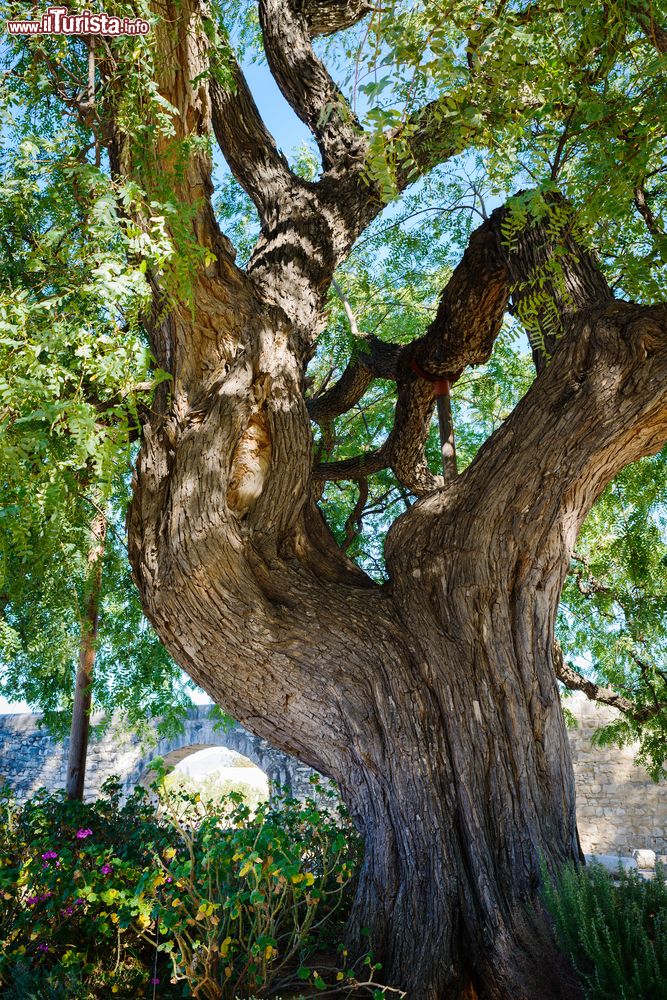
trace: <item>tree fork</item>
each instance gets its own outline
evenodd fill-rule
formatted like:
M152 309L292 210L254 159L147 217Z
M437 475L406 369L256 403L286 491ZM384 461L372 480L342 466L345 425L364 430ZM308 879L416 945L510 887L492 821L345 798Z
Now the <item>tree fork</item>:
M233 102L210 98L208 44L197 0L188 0L172 17L178 47L163 43L159 92L174 108L177 139L217 132L246 189L270 209L246 273L234 268L210 209L211 157L202 143L194 146L176 194L193 209L193 236L218 257L195 275L196 310L177 306L168 317L156 310L151 330L159 363L173 375L172 392L144 429L128 523L129 552L145 609L170 653L211 696L254 732L336 779L367 844L350 933L367 926L389 983L411 991L412 1000L451 1000L474 993L485 1000L549 1000L576 995L539 912L540 852L549 868L579 856L572 773L553 664L553 625L564 575L581 520L607 482L623 465L655 450L667 438L667 324L663 313L614 302L589 256L575 250L562 304L561 339L532 388L467 470L446 485L428 469L423 451L434 407L434 390L410 369L410 359L443 378L488 359L507 307L513 281L529 278L554 251L538 224L511 255L502 239L503 208L474 233L426 334L396 357L397 403L393 430L383 448L342 471L362 476L388 466L422 498L391 528L385 545L390 580L381 588L343 556L313 501L315 481L338 473L323 467L315 477L303 372L324 322L325 296L335 271L359 233L382 208L382 198L367 177L367 140L309 42L312 34L361 16L365 4L263 0L260 13L270 62L283 92L319 140L325 171L312 186L293 181L257 121L251 122L258 143L237 135ZM410 144L414 163L422 172L458 151L438 101L419 110ZM363 390L387 354L372 343L368 354L319 405L336 413ZM130 152L111 161L132 176ZM397 183L401 189L415 176L411 167Z

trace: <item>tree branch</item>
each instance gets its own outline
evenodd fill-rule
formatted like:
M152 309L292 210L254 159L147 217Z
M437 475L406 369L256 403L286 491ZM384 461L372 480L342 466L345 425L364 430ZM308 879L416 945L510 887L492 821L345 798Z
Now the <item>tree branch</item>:
M645 223L648 230L653 237L664 237L664 230L659 221L655 216L649 204L645 189L642 184L638 184L634 190L634 204Z
M276 222L276 202L297 185L304 184L292 172L261 117L242 71L230 49L225 54L225 64L232 71L233 87L225 87L213 76L210 83L213 128L221 150L235 177L254 202L263 222L269 225Z
M564 661L562 650L559 643L555 642L553 648L553 659L556 676L569 690L582 691L591 700L616 709L636 723L642 723L653 717L667 707L667 703L654 703L654 705L637 707L631 700L619 694L610 688L599 685L584 676Z
M314 52L311 43L311 35L316 27L342 19L348 24L353 23L344 11L357 9L361 18L363 4L308 4L306 12L293 0L259 0L259 15L265 49L271 71L285 98L298 116L313 133L320 149L325 170L365 159L366 145L365 133L342 93Z
M319 423L331 421L335 417L347 411L357 404L372 383L375 378L395 379L400 351L399 345L388 344L376 337L359 330L355 316L348 301L338 284L334 279L333 286L343 304L352 334L359 343L363 344L363 350L350 362L337 383L325 392L307 402L309 417Z
M391 361L393 368L381 370L368 355L362 355L346 371L337 384L309 409L312 419L331 418L355 403L371 382L374 373L397 380L397 400L392 431L379 451L373 453L373 472L390 465L401 484L420 497L442 487L444 480L429 470L424 450L435 405L435 383L419 375L420 371L436 377L455 380L467 365L484 363L488 358L501 327L510 292L507 252L503 245L501 228L507 209L496 210L472 235L465 253L442 293L436 317L424 336L403 348L393 357L384 343L379 351L381 362ZM358 471L357 460L366 469L367 455L358 459L318 466L317 477L345 478L350 471Z
M425 552L454 544L448 536L457 517L470 534L487 532L489 519L494 519L494 536L498 541L498 572L507 575L507 588L514 588L532 572L533 587L542 586L539 566L544 568L546 582L560 594L581 522L610 480L626 465L661 448L667 438L667 306L644 307L615 300L592 256L575 243L571 217L558 200L555 229L548 216L534 220L513 235L507 258L510 280L527 283L537 280L542 267L542 280L559 335L552 359L503 425L481 448L473 464L447 489L416 506L392 527L385 545L389 560L396 558L395 570L401 569L401 540L407 530L413 542L419 533L419 550ZM515 562L504 557L501 546L507 534L520 539ZM549 267L555 256L558 268Z
M661 55L667 53L667 30L656 21L652 0L647 3L643 0L643 2L630 4L630 9L641 27L646 37Z
M329 35L352 26L372 10L372 5L366 0L307 0L302 6L311 37Z
M388 467L389 463L385 446L382 448L343 460L327 463L320 463L314 467L312 477L315 482L342 480L356 480L365 478Z
M360 478L357 483L359 492L358 498L353 509L347 519L345 526L346 534L341 546L344 552L347 550L361 530L363 513L368 499L368 482L366 478Z
M546 199L547 214L541 219L531 219L519 232L513 231L512 218L508 220L507 238L512 246L507 258L512 287L512 299L514 310L524 325L533 349L533 357L538 373L546 366L569 321L577 312L593 303L599 305L614 302L614 296L594 257L575 237L576 221L571 207L561 195L553 194ZM519 197L527 199L531 194L523 191Z

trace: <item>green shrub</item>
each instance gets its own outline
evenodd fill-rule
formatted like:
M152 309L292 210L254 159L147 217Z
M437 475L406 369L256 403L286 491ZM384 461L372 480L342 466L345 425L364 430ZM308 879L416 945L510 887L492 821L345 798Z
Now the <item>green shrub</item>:
M283 796L250 809L241 793L231 793L219 800L204 802L182 789L172 789L161 797L161 819L173 827L173 844L161 854L158 868L145 872L137 888L137 897L145 908L140 919L147 925L143 934L172 959L172 981L187 981L195 996L213 1000L233 998L286 985L304 975L306 954L335 941L348 912L359 847L345 816L337 810L324 809L311 800L303 802ZM192 814L193 797L202 815ZM320 978L308 969L304 979Z
M615 884L611 874L597 863L584 868L570 864L563 868L555 880L545 878L544 901L553 918L560 945L570 957L581 978L588 1000L667 1000L667 888L664 869L658 866L654 880L644 881L635 871L625 872L619 869L619 883Z
M119 784L108 782L101 797L93 805L67 801L61 793L50 795L42 791L20 808L13 803L6 788L2 800L3 820L0 830L0 983L19 996L58 996L59 982L65 985L69 996L134 995L150 979L152 952L135 923L140 910L136 897L136 886L145 869L154 867L154 858L168 843L173 831L159 822L145 792L139 790L121 807ZM33 985L29 988L19 985L27 976Z
M10 1000L96 1000L101 997L196 997L202 1000L234 1000L252 995L294 997L306 986L320 990L336 987L338 996L401 996L376 984L378 968L368 955L353 969L340 947L338 967L325 970L311 956L334 955L350 905L361 848L345 814L337 810L333 793L328 808L282 796L251 809L235 792L217 801L202 802L199 794L164 788L163 773L156 782L157 806L141 788L122 806L118 783L107 783L102 796L93 804L70 802L61 794L40 793L19 807L6 790L0 797L0 994Z

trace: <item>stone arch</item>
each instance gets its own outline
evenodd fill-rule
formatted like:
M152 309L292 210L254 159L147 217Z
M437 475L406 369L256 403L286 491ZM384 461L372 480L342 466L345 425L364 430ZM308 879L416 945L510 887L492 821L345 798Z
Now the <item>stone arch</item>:
M149 749L144 748L136 734L128 733L122 723L112 719L107 727L90 741L86 771L85 796L89 802L97 797L105 780L112 776L119 777L124 795L128 795L145 774L153 758L182 750L187 754L201 748L222 746L237 752L258 766L275 785L287 787L293 796L299 798L311 796L313 791L310 778L316 773L297 760L275 749L267 742L251 734L236 722L229 729L217 728L215 720L210 718L211 705L193 706L185 719L183 732L172 739L158 739L156 745ZM43 786L52 791L64 787L67 767L68 740L60 742L39 726L39 715L0 715L0 769L20 799L28 797ZM94 726L103 721L97 714L92 720Z
M294 797L304 797L312 793L311 776L316 773L297 760L277 750L266 741L248 732L236 722L231 727L222 727L209 717L210 709L206 706L191 710L185 723L183 732L174 737L159 739L156 746L141 755L121 778L125 794L129 794L136 785L145 782L151 762L157 758L168 758L173 763L181 753L183 758L199 750L214 747L222 747L236 752L249 760L265 773L273 786L284 788Z

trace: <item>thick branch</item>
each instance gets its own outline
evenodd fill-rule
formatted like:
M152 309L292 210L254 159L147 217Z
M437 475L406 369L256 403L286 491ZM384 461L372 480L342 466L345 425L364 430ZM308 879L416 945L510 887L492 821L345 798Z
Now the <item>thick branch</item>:
M310 418L318 423L328 421L352 408L360 400L375 378L395 379L400 351L398 345L388 344L373 336L363 337L364 349L350 362L338 381L324 393L308 401L308 410Z
M397 560L393 573L401 564L401 540L407 531L423 553L450 543L443 537L459 509L472 545L476 536L493 519L498 571L507 577L507 586L549 587L555 609L581 523L610 480L629 463L659 450L667 439L667 306L644 307L620 302L603 302L572 317L548 367L543 371L503 426L484 445L472 464L445 493L431 497L413 509L391 528L386 548ZM506 535L521 539L515 559L509 563L502 550Z
M365 0L308 0L302 6L311 36L325 36L350 27L356 23L372 9L372 5Z
M398 376L398 395L393 429L387 444L387 455L399 481L421 497L443 485L443 478L434 476L428 469L424 449L435 405L435 376L455 381L467 365L480 364L487 360L502 326L504 313L509 297L509 275L506 251L502 245L501 224L507 213L504 208L498 210L473 233L463 257L443 291L435 319L424 336L406 347L402 353Z
M506 256L512 283L512 299L516 312L524 324L533 348L533 356L538 372L545 367L570 319L580 310L592 304L600 305L613 302L614 297L594 257L575 237L576 223L572 209L560 195L551 195L547 203L549 211L545 218L531 222L518 233L514 233L511 215L507 220L505 231L512 251Z
M233 87L225 87L213 76L210 83L213 128L222 152L235 177L253 200L264 223L270 224L275 221L276 202L297 183L301 183L292 172L261 117L242 71L230 50L224 58L233 75Z
M645 189L640 183L634 188L634 203L646 226L651 235L655 238L664 237L665 233L660 222L655 216L650 206Z
M506 205L498 209L471 235L467 249L443 291L435 318L424 336L402 349L396 363L397 399L393 429L380 451L374 454L374 462L390 466L402 484L421 497L443 486L443 480L429 472L424 450L435 405L435 377L455 381L466 367L487 362L501 328L511 293L525 324L539 335L534 351L538 370L542 369L575 313L592 301L601 306L615 300L592 255L578 245L574 238L572 211L563 198L552 196L546 218L531 221L519 231L513 231L513 215ZM334 417L348 401L351 406L370 383L370 374L357 362L346 371L339 383L325 395L329 408L322 406L323 417ZM330 474L343 479L348 469L357 470L356 462L366 463L365 455L353 460L319 467L318 479Z
M653 3L649 0L648 2L631 3L630 8L646 37L661 55L667 53L667 31L656 19Z
M431 374L441 376L458 376L465 367L484 363L489 359L496 339L500 332L509 297L512 256L505 245L502 228L507 216L507 207L500 207L470 236L468 245L462 259L442 292L436 316L425 335L413 344L410 360L414 360Z
M295 112L313 133L319 145L325 171L339 164L361 159L365 156L366 140L364 132L342 93L314 52L310 40L312 31L306 13L292 0L260 0L259 13L266 53L271 71L287 101ZM316 5L310 5L311 12L316 11Z
M382 344L376 363L367 355L363 355L348 368L337 384L309 408L312 419L328 419L355 403L369 385L373 374L397 379L397 400L392 431L380 451L373 453L374 472L390 465L401 484L419 496L424 496L443 486L443 478L430 473L424 450L435 405L435 383L419 373L455 379L467 365L484 363L488 358L501 327L510 292L507 253L503 246L501 226L507 210L497 209L472 235L466 252L443 291L436 317L424 336L402 349L397 357L391 357L388 345ZM347 472L367 468L368 455L318 467L317 478L346 478ZM391 360L395 370L381 369L379 363Z
M315 482L329 481L356 480L365 478L388 467L390 463L387 454L385 446L382 448L343 460L327 463L320 463L313 468L313 478Z

